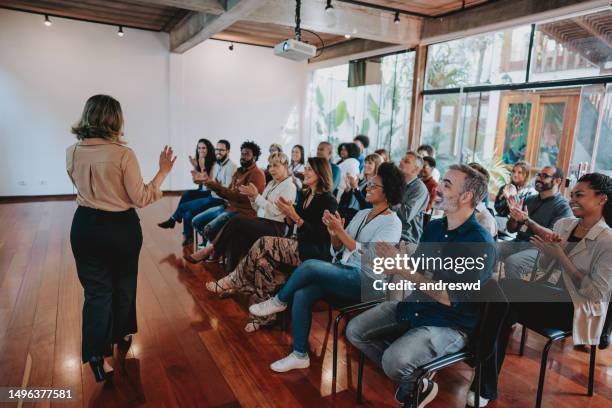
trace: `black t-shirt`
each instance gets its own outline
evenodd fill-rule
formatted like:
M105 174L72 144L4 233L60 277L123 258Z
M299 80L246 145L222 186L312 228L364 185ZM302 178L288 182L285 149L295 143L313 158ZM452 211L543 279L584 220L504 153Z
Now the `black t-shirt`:
M542 200L539 194L531 196L525 199L524 206L528 211L529 218L541 226L552 230L554 223L560 219L573 216L567 199L558 193ZM515 241L523 241L528 242L533 233L530 228L523 232L520 226Z

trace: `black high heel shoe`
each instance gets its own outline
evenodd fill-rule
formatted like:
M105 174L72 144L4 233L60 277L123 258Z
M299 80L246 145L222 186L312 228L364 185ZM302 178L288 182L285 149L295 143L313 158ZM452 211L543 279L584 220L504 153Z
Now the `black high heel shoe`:
M128 352L130 348L132 343L133 335L128 335L128 340L125 340L125 338L120 338L117 342L117 346L120 351L124 353Z
M93 357L89 360L89 364L94 374L96 382L108 381L112 379L114 372L113 370L106 372L104 370L104 358L99 356Z

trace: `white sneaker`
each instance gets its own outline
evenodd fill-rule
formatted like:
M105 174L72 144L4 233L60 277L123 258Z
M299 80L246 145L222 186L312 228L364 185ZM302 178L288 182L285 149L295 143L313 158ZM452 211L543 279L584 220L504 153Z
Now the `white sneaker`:
M467 405L470 407L475 407L475 393L472 391L468 391L467 398ZM488 403L489 401L490 400L482 397L478 397L480 398L479 403L479 407L485 407Z
M263 302L256 304L251 305L249 308L249 312L255 316L261 317L265 317L270 315L284 311L287 307L287 305L281 303L274 297Z
M271 369L276 372L287 372L294 369L301 369L308 368L310 365L309 355L303 358L298 357L293 352L286 357L275 362L270 365Z

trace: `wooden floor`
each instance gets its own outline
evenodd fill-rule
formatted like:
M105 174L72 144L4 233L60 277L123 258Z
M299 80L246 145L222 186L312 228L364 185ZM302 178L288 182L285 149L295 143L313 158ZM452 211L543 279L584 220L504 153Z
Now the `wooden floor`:
M166 218L177 201L177 197L168 197L140 212L144 236L138 288L138 310L139 332L126 359L117 363L114 384L101 385L94 382L91 371L80 363L80 337L82 294L69 244L69 229L75 205L72 201L56 201L0 204L0 386L71 387L75 398L73 403L52 404L63 407L78 406L107 407L149 406L157 407L355 407L356 351L341 342L338 387L333 394L331 383L331 334L324 307L315 313L311 338L311 368L278 375L270 371L269 364L290 352L291 338L276 328L248 335L243 330L246 316L245 307L239 300L216 298L205 291L203 282L219 274L200 267L185 266L181 258L180 229L162 231L155 224ZM610 351L598 352L594 397L585 397L588 354L573 350L570 340L553 348L550 357L543 405L547 407L612 407L612 355ZM501 379L499 399L491 407L534 407L540 352L543 342L536 334L530 335L525 356L516 356L518 332L514 335ZM437 373L440 394L430 407L463 407L472 372L467 366L462 365ZM393 407L394 385L376 368L367 364L365 372L365 407ZM36 406L49 406L48 402Z

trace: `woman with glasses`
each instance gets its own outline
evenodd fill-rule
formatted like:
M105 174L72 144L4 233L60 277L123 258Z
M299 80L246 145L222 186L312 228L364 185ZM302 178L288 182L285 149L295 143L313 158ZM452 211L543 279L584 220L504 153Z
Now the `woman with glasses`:
M208 282L205 287L212 292L228 294L239 291L251 295L250 303L256 303L270 298L285 280L285 275L281 269L281 265L292 268L299 265L303 261L309 259L329 259L330 238L322 219L324 211L336 212L337 202L331 194L332 178L331 167L328 160L320 158L309 158L304 170L304 190L299 194L297 203L293 206L292 201L280 198L275 204L283 214L293 237L266 236L258 239L239 263L235 270L225 277L215 282ZM271 324L276 316L269 316L265 319L251 318L244 329L248 332L256 331L262 326Z
M377 242L398 243L401 237L402 223L398 216L390 208L401 201L405 187L404 176L396 166L390 163L384 163L379 166L377 175L368 182L366 200L372 204L372 208L358 212L346 229L339 214L326 211L323 220L331 237L332 244L331 248L332 262L317 260L310 260L303 263L294 271L287 282L275 297L251 306L249 310L254 316L265 317L284 311L288 306L289 301L293 299L292 307L293 351L286 357L271 364L271 370L278 372L285 372L293 369L309 367L308 342L311 320L311 308L318 301L324 298L342 299L357 302L361 299L362 287L371 287L377 275L362 266L362 253L372 253L369 244Z
M359 181L357 177L347 174L346 177L346 188L341 197L339 203L339 212L348 224L357 212L362 209L371 208L371 205L365 200L367 186L368 182L372 180L376 175L379 165L383 162L383 158L379 155L375 153L365 157L364 164L363 176Z

